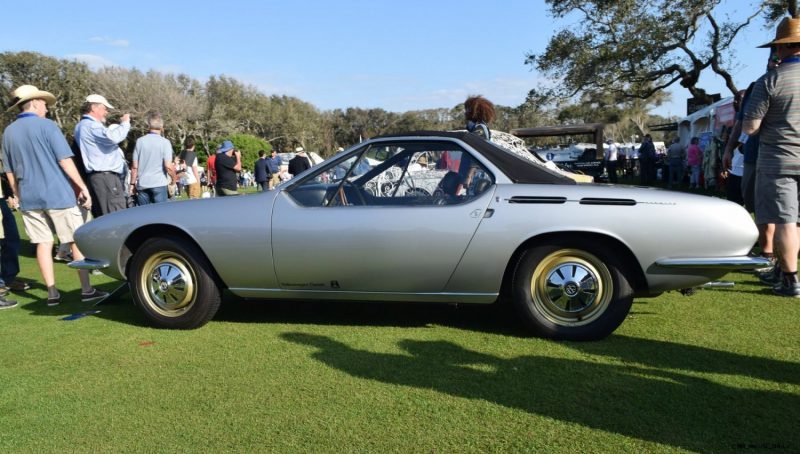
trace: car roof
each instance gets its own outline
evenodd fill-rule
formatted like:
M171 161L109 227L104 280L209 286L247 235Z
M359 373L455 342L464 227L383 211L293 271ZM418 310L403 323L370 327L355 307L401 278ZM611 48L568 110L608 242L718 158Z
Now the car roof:
M577 184L574 180L542 166L531 162L513 153L508 151L476 134L464 131L415 131L407 133L377 136L373 139L406 139L414 137L435 138L449 138L461 140L485 157L515 183L548 184Z

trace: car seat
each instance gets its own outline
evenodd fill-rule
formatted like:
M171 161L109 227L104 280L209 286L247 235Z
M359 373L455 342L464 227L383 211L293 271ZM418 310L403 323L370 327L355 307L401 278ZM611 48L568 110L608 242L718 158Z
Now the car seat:
M460 178L458 173L453 171L449 171L443 178L439 183L439 187L445 195L452 197L457 196L460 185Z

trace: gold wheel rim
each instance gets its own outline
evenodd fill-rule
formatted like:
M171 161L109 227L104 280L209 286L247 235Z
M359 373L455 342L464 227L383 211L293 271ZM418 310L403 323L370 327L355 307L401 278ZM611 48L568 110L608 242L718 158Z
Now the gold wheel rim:
M140 279L139 286L143 293L146 304L160 315L167 317L177 317L184 314L190 310L196 301L196 279L190 267L182 256L171 252L161 252L152 255L144 264Z
M562 249L549 254L537 265L532 274L530 286L533 307L543 316L552 323L563 326L582 326L597 320L607 309L613 297L613 284L610 271L597 257L585 251L573 249Z

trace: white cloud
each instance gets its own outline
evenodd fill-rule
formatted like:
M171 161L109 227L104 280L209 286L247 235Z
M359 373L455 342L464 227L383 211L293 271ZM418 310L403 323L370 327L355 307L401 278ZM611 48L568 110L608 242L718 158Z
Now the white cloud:
M102 67L115 66L112 61L104 57L98 55L90 54L71 54L64 56L67 58L76 60L80 62L86 63L91 69L96 70L102 68Z
M90 41L108 45L116 47L128 47L130 44L129 40L126 39L112 38L105 36L96 36L91 38L90 37Z

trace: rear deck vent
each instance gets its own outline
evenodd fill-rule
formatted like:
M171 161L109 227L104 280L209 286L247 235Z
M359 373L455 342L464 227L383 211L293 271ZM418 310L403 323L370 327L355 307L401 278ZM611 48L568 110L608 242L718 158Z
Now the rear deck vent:
M548 196L515 196L508 199L508 202L514 204L561 204L566 203L567 199L566 197Z
M579 203L583 205L599 205L622 206L633 206L637 204L636 200L628 199L602 198L582 198Z

